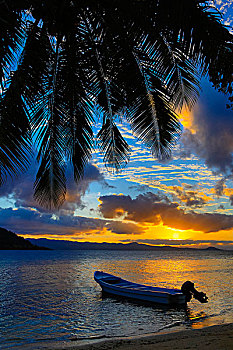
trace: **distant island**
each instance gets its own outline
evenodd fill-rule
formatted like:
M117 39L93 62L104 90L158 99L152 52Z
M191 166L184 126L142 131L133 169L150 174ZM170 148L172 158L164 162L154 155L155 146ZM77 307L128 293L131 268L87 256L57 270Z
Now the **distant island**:
M44 246L54 250L118 250L125 251L123 250L144 251L164 251L187 250L216 251L220 251L222 250L214 247L209 247L204 249L190 248L180 248L169 246L155 246L144 244L140 244L136 242L128 243L125 244L121 243L105 243L107 242L102 243L80 242L69 241L63 240L54 240L43 238L38 239L26 239L30 242L39 246Z
M19 236L13 232L3 228L0 228L0 250L109 250L132 251L226 251L221 249L213 247L203 248L205 249L191 248L180 247L166 246L156 246L139 243L135 242L129 243L108 243L106 242L102 243L82 242L62 240L55 240L43 238L37 239L31 238L25 239Z
M49 250L51 249L40 246L37 246L22 237L19 236L14 233L3 228L0 228L0 250Z

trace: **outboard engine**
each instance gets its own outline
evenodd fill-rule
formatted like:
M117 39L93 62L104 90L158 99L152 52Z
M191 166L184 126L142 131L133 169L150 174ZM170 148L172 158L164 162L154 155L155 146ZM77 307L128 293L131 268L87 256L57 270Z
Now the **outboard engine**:
M182 286L181 289L182 293L186 296L186 302L189 302L192 298L192 297L196 299L202 303L206 303L208 302L208 298L205 293L201 292L198 292L194 287L194 283L190 281L186 281Z

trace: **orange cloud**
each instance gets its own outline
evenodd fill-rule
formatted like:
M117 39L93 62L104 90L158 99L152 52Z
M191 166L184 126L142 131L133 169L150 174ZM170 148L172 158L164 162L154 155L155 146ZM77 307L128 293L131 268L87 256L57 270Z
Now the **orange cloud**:
M109 218L116 218L117 216L116 210L122 209L125 213L125 219L138 223L145 223L143 224L151 223L155 226L161 224L168 227L183 230L188 230L201 231L206 233L211 232L216 232L222 230L227 230L233 228L233 216L229 215L214 213L204 213L186 212L179 208L178 204L166 201L157 195L149 192L143 195L140 195L133 199L129 196L112 196L114 195L100 197L102 203L100 204L99 209L103 216Z

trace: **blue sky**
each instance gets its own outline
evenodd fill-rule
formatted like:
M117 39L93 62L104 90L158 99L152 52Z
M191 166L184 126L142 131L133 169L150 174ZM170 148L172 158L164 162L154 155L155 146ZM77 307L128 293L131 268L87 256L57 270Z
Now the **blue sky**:
M233 248L233 111L226 109L227 98L213 89L208 81L203 78L200 98L192 112L183 111L180 116L183 129L182 137L174 149L170 160L162 163L154 159L147 148L132 135L129 127L126 123L120 127L123 135L131 147L131 159L127 167L118 174L111 173L104 166L101 156L97 150L86 169L84 179L77 185L69 181L66 202L60 210L50 212L38 206L32 198L36 164L33 164L29 171L14 182L10 181L0 189L0 226L9 229L26 237L60 239L101 242L127 242L134 241L155 244L163 244L202 247L212 245L229 249ZM216 5L223 11L225 24L232 26L233 10L232 1L216 1Z

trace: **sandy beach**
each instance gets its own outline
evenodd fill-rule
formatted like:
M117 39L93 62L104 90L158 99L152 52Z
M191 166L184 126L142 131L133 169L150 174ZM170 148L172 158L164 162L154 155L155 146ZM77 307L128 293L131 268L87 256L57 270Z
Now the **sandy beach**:
M88 340L50 343L50 344L41 343L33 346L25 346L24 349L34 349L67 350L143 350L181 350L185 349L194 350L233 350L233 323L229 324L212 326L200 329L195 329L176 332L153 334L134 337L117 338L104 340Z

